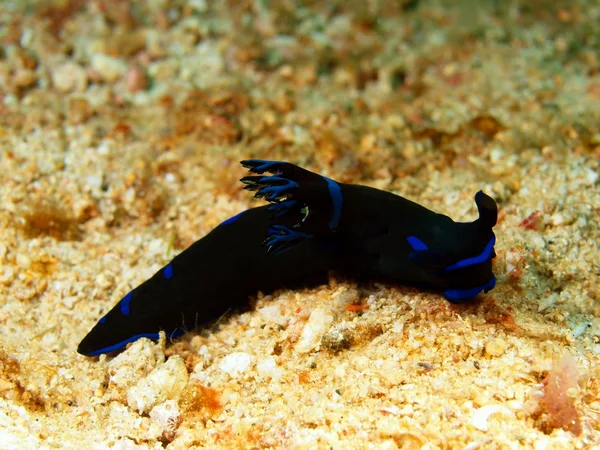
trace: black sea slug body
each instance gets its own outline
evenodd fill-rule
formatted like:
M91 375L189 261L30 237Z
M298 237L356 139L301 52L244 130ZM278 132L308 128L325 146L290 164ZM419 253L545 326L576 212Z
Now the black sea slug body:
M129 343L141 337L157 339L160 331L165 331L168 338L174 338L220 316L228 310L245 302L259 290L266 292L279 288L326 282L330 269L355 278L388 281L437 289L452 303L464 302L492 289L496 282L492 269L495 239L492 229L497 220L497 204L480 190L475 197L480 218L470 223L460 223L397 195L365 186L340 183L286 162L255 160L246 160L241 164L255 174L241 179L248 189L256 192L255 197L267 200L270 204L247 210L227 220L181 253L149 279L131 291L97 323L79 345L77 352L89 356L121 350Z

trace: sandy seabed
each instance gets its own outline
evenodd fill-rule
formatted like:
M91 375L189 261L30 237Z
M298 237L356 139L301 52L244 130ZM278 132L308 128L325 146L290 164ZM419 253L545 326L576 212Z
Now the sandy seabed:
M260 449L479 449L530 449L597 448L600 444L600 260L598 249L600 238L600 4L595 1L417 1L328 2L63 0L51 2L1 1L0 11L0 449ZM343 182L364 184L397 193L460 221L475 219L474 193L483 188L500 206L494 269L499 282L494 290L467 305L451 305L439 294L377 283L358 284L332 276L328 285L256 296L248 309L234 312L173 342L140 340L118 355L88 358L75 353L80 339L121 297L226 218L257 204L237 181L245 173L237 161L249 158L288 160Z

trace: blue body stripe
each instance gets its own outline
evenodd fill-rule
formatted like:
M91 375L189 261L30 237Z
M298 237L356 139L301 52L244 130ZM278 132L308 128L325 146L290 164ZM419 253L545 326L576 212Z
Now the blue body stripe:
M330 230L337 228L341 217L343 202L343 198L342 194L341 189L338 183L331 179L326 177L322 177L327 181L328 185L329 192L333 203L333 211L332 216L330 220L329 225Z
M242 211L236 215L222 222L220 225L228 225L236 221L245 211Z
M104 353L108 353L119 350L126 346L129 343L137 340L143 337L155 340L159 338L159 333L142 333L130 337L118 343L105 347L95 350L86 355L91 356L96 356ZM186 331L179 329L177 330L166 334L167 339L173 339L178 337L184 334Z
M492 253L494 249L495 240L495 236L492 237L480 255L462 260L458 262L447 267L444 271L447 272L478 264L482 263L490 259Z
M123 315L129 315L130 311L130 303L132 299L132 292L130 292L121 300L120 305L120 310Z
M496 279L493 275L492 278L485 284L481 286L476 287L467 289L450 289L443 292L444 297L451 302L455 303L462 302L470 300L474 298L482 291L488 291L494 288L496 283Z
M163 274L165 278L166 279L168 280L172 278L173 276L173 268L171 264L169 264L164 267L164 269Z
M407 241L414 251L423 251L428 250L428 247L422 240L415 236L408 236L406 239Z

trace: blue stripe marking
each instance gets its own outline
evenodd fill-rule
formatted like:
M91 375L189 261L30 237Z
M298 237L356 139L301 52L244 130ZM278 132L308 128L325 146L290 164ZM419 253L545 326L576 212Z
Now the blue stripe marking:
M241 163L244 167L248 168L252 171L258 173L262 173L269 170L272 166L280 164L285 164L279 161L275 161L255 159L247 160L241 161ZM254 166L255 164L259 164L258 166Z
M100 325L101 324L105 323L107 319L106 315L102 317L99 321Z
M492 278L485 284L481 286L476 287L467 289L450 289L443 292L443 294L447 300L451 302L456 303L467 301L473 299L482 291L486 292L494 288L496 283L496 279L493 275Z
M245 211L242 211L236 215L226 220L219 225L228 225L236 221Z
M126 316L129 315L130 311L130 303L132 299L132 292L130 292L121 300L120 305L120 310L122 314Z
M428 250L428 247L422 240L415 236L408 236L406 239L407 241L414 251L423 251Z
M144 337L149 339L156 340L159 338L159 333L142 333L130 337L118 343L98 349L86 354L86 356L97 356L104 353L108 353L119 350L123 348L129 343L137 340ZM186 331L179 329L166 334L167 339L173 339L178 337L184 334Z
M173 276L173 268L171 264L169 264L164 267L163 276L164 274L165 279L170 280Z
M255 195L256 198L263 197L268 201L273 201L286 194L291 190L299 187L298 183L292 180L274 175L270 176L264 176L259 179L259 182L267 184L266 186L259 189ZM283 184L272 184L275 182L283 182Z
M482 253L474 257L464 259L458 262L447 267L444 271L447 272L478 264L482 263L490 259L492 253L494 249L495 241L495 236L493 235L489 242L485 247Z
M323 176L323 178L327 181L328 185L329 192L333 203L333 213L329 223L330 230L335 229L338 225L341 217L343 202L343 198L342 194L341 189L338 183L331 179Z

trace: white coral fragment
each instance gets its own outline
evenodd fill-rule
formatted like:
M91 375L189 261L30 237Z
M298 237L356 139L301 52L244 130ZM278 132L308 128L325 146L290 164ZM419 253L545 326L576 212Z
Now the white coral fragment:
M150 418L152 422L152 425L157 426L164 439L171 441L174 439L176 431L181 421L181 412L178 405L178 402L174 400L168 400L163 403L159 404L152 409L150 413Z
M188 381L188 374L183 359L177 355L170 358L163 364L159 365L146 377L140 380L136 385L129 389L127 396L127 400L129 407L136 410L140 413L146 413L159 403L172 399L177 400Z
M242 352L235 352L230 354L223 358L219 365L220 370L230 375L231 377L236 378L247 371L251 366L253 360L252 355Z
M323 336L330 328L334 320L334 318L330 311L322 309L315 309L311 314L305 326L304 327L299 341L295 348L298 353L307 353L315 349L320 342Z
M471 420L471 424L476 428L481 431L488 431L489 427L488 421L491 415L498 413L501 413L508 416L513 416L513 413L507 408L501 405L487 405L477 409L473 414Z

